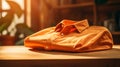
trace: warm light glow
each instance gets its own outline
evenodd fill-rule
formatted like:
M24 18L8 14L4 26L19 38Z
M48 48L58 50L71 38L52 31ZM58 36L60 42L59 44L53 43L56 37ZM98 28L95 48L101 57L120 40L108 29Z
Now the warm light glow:
M0 50L1 53L5 53L6 52L6 53L18 53L18 52L21 52L22 53L22 51L24 51L25 52L27 48L20 48L20 46L15 48L13 47L14 49L11 49L11 47L10 46L6 46L7 47ZM23 50L21 51L21 50Z
M6 1L7 0L2 0L2 10L10 10L10 6L9 5ZM7 14L7 12L2 12L2 17L5 17Z
M28 26L29 27L31 27L31 7L30 3L31 5L31 0L27 0L27 4L26 2L27 6L26 4L27 8L26 7L27 12L26 23Z
M6 29L7 30L7 33L6 32L2 32L6 34L9 32L10 36L14 36L17 30L15 26L20 23L25 23L26 22L27 26L31 27L31 0L1 0L1 5L2 5L2 8L1 8L0 18L4 17L3 18L6 17L9 14L9 10L11 10L12 9L12 11L14 12L14 9L11 8L11 5L9 5L9 2L6 1L12 1L13 3L15 3L20 6L20 10L24 11L20 17L17 16L21 13L17 11L14 13L14 18L12 19L12 22L8 28L8 29ZM17 14L15 13L18 12ZM25 12L25 10L27 11ZM25 1L27 1L25 2ZM25 8L25 7L27 7ZM25 18L25 17L27 17ZM25 20L25 19L27 19ZM14 7L14 6L13 6ZM16 7L16 6L15 6ZM2 33L1 33L2 34Z
M23 11L25 10L24 7L24 0L2 0L2 9L3 11L1 13L2 17L4 17L8 14L8 10L12 9L11 8L9 4L8 5L7 1L12 1L18 4ZM20 23L24 23L25 22L24 17L24 12L21 17L18 18L18 17L15 13L14 16L13 20L11 24L8 28L8 32L10 32L10 36L14 36L16 31L16 30L15 26Z
M2 17L5 17L7 14L7 12L2 12Z
M9 10L10 8L9 4L5 1L7 0L2 0L2 10Z

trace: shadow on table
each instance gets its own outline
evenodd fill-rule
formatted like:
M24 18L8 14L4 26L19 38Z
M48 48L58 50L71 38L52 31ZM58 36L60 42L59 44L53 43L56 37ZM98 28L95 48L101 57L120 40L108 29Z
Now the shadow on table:
M95 57L100 58L98 57L103 58L110 58L108 57L112 58L110 57L114 58L112 59L120 57L120 56L119 52L120 54L120 49L116 48L112 48L114 49L100 51L89 52L75 53L71 52L59 51L48 51L41 49L29 49L30 51L34 51L35 52L48 54L55 55L65 55L74 56L78 56L91 57ZM119 55L118 56L118 54L119 54Z

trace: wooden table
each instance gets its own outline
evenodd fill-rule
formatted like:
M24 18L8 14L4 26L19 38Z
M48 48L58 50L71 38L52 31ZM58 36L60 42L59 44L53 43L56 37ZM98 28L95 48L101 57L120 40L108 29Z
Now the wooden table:
M29 48L22 46L0 46L0 67L8 67L6 66L11 67L9 66L16 67L37 67L35 66L40 67L40 66L55 67L78 67L82 66L87 67L91 65L93 67L112 67L112 66L116 67L120 67L120 45L116 45L112 48L114 49L109 50L93 52L81 53L73 53L53 51L37 50L33 50Z

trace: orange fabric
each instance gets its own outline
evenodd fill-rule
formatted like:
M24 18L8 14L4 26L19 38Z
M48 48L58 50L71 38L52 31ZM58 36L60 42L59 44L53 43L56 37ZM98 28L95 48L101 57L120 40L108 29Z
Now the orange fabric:
M56 50L65 51L76 52L80 52L93 51L102 50L111 49L113 45L113 41L111 33L104 27L98 26L89 26L88 21L86 20L78 21L64 20L62 21L54 27L47 28L40 31L29 36L25 38L24 43L24 44L26 47L35 48L42 48L46 50Z

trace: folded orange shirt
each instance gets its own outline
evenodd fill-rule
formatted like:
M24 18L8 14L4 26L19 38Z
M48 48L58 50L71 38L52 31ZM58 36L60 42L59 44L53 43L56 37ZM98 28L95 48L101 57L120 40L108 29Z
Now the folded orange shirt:
M42 48L46 50L57 50L62 51L79 52L95 51L102 50L111 49L113 45L113 41L112 36L108 29L104 28L106 27L98 26L89 26L88 21L86 19L81 21L64 20L63 20L54 27L50 27L42 30L29 36L25 38L24 43L24 44L26 47L35 48Z

